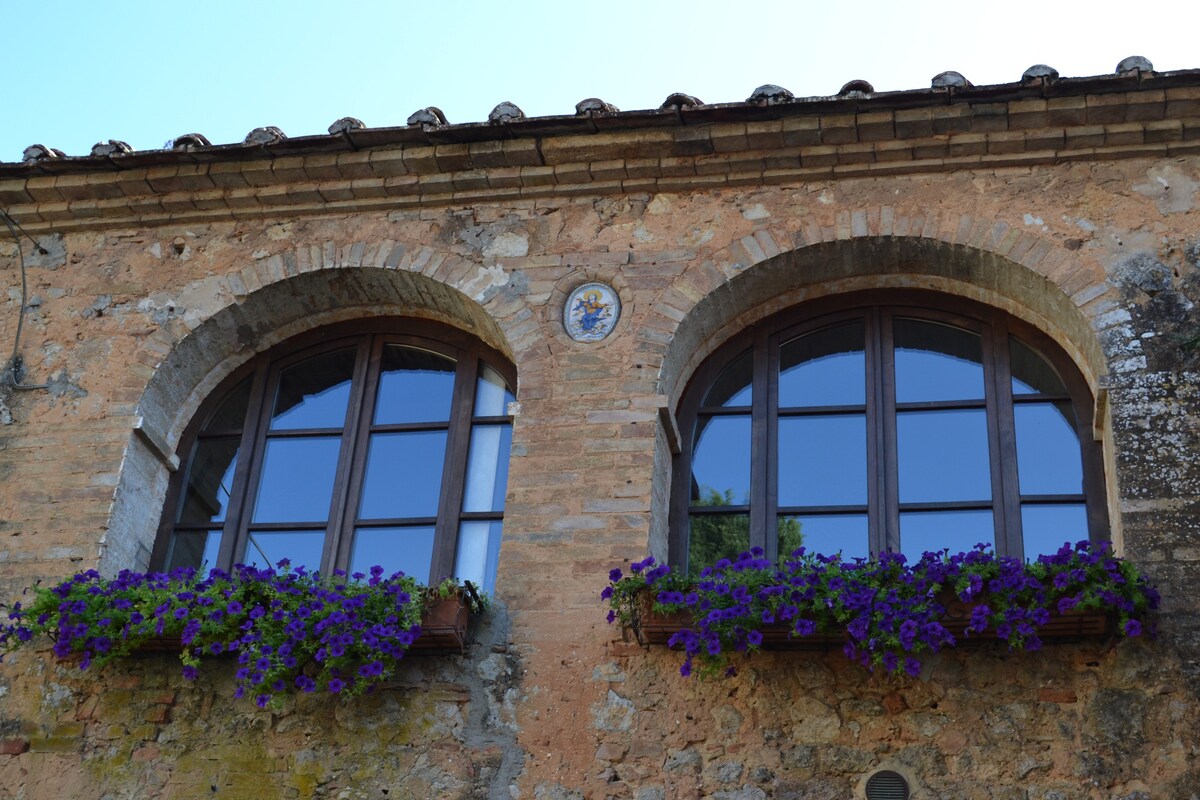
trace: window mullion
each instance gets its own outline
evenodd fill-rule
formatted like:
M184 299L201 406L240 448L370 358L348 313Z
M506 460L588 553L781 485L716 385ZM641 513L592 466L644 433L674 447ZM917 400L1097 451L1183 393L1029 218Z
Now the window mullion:
M262 442L259 434L262 424L262 409L265 402L269 364L265 358L259 357L252 380L247 412L239 445L239 460L235 470L230 498L230 508L227 514L218 555L218 565L225 569L231 569L236 552L240 552L246 535L247 500L249 492L251 470L261 457Z
M990 458L992 473L993 507L997 554L1021 557L1023 552L1014 408L1013 410L1011 364L1009 354L1009 337L1006 320L1002 314L992 314L990 334L985 330L985 337L990 335L991 343L984 348L985 385L988 389L987 399L987 411Z
M870 446L874 446L874 452L868 454L868 463L872 466L871 475L876 484L869 519L872 553L887 550L900 551L899 523L898 448L895 391L895 357L892 313L873 308L868 317L868 347L874 350L874 355L868 358L869 381L868 403L874 403L874 412L869 412L876 432L869 437Z
M755 330L753 357L751 439L751 492L749 546L763 548L769 558L774 559L777 554L776 536L771 532L775 526L775 510L777 499L777 404L778 370L777 339L769 338L767 329L763 327Z
M371 430L380 379L383 344L383 337L367 337L360 343L349 403L349 409L335 486L342 488L335 492L334 511L330 517L323 554L323 563L328 564L330 569L348 569L349 565L371 438Z
M468 457L480 353L477 347L472 347L460 354L458 359L444 463L446 467L443 471L429 582L433 585L454 572L460 513L462 509L465 482L468 478Z

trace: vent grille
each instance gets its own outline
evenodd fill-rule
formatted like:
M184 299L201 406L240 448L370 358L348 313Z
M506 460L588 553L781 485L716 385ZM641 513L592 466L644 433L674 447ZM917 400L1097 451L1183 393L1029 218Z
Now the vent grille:
M909 800L909 787L905 779L898 773L888 770L883 770L871 776L866 783L866 800Z

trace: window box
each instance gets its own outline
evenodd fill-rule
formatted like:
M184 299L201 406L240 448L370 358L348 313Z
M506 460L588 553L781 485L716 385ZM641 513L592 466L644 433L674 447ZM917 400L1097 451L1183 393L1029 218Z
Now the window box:
M895 552L853 561L796 550L785 563L775 564L759 548L741 553L735 563L724 558L691 579L650 558L629 565L631 576L617 568L609 571L609 585L600 594L609 604L608 620L631 628L641 643L677 646L684 654L681 675L691 675L695 664L705 673L736 672L731 657L758 649L830 649L840 645L845 656L871 670L919 675L921 655L948 647L1000 640L1014 649L1036 650L1046 641L1120 635L1137 637L1143 632L1143 619L1158 607L1159 595L1133 564L1113 555L1105 543L1094 547L1084 540L1032 563L995 555L985 543L966 553L928 552L914 565Z
M460 591L446 597L436 597L430 600L423 611L421 622L422 632L410 648L409 652L433 653L440 652L463 652L469 641L469 626L472 606L464 592Z
M470 641L469 629L472 616L472 604L464 592L460 591L446 597L434 597L428 601L422 613L421 624L422 632L406 652L410 653L435 654L454 652L463 652ZM184 649L180 636L163 635L150 638L138 645L137 653L168 653L177 654ZM223 656L235 655L236 651L227 651Z
M1038 628L1038 636L1044 641L1065 641L1085 639L1101 639L1117 634L1116 615L1107 612L1072 609L1065 612L1051 611L1049 622ZM638 641L643 646L667 645L672 635L693 626L693 616L686 612L655 612L652 594L646 590L639 599L637 615L629 627ZM761 648L767 650L824 651L842 648L849 639L847 631L817 632L808 636L794 636L789 623L774 623L760 627L763 638ZM964 603L951 592L943 592L937 599L947 609L941 623L956 638L956 647L978 645L998 639L995 629L989 628L981 633L966 634L973 610L979 603Z

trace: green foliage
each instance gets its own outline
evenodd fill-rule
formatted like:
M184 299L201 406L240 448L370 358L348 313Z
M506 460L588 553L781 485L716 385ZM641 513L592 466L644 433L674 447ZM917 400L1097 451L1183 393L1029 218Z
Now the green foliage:
M750 548L749 519L748 514L692 514L689 518L689 571L695 577L704 565L713 564L722 558L735 559L737 555ZM777 527L779 553L791 552L803 545L800 521L790 518L779 519ZM702 488L700 498L692 504L701 507L720 507L733 505L733 493L728 488L723 492L707 486Z

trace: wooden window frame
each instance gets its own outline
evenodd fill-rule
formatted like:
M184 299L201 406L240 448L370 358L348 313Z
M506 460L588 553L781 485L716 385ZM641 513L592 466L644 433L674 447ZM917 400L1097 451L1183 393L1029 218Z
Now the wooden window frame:
M502 521L504 511L468 512L462 510L471 435L475 425L512 424L512 416L474 416L474 403L480 364L487 364L504 378L511 392L516 390L516 371L506 357L469 334L441 323L420 319L374 318L326 326L297 336L259 353L228 376L201 404L181 437L178 449L182 467L171 476L151 558L151 568L162 569L166 564L172 537L176 531L214 531L217 524L176 524L180 504L201 439L239 436L238 458L231 487L216 567L228 570L234 562L244 560L250 530L317 528L315 523L251 523L252 499L259 484L268 439L332 434L336 429L270 429L275 391L283 369L326 352L352 347L357 351L345 421L336 431L344 443L340 446L329 515L324 526L321 571L349 568L355 528L426 522L435 528L430 581L453 575L460 524L469 520ZM447 430L447 443L436 517L357 521L371 433L425 429ZM411 346L449 358L456 366L449 420L444 422L378 425L372 423L381 372L380 365L384 347L391 345ZM205 431L203 426L226 398L246 380L250 381L248 411L241 430Z
M993 512L996 553L1022 557L1021 504L1066 502L1085 504L1089 537L1095 542L1110 538L1101 447L1093 438L1094 402L1085 378L1060 346L1043 332L999 309L959 297L921 290L871 290L812 301L772 316L741 331L711 353L693 375L678 405L677 416L683 440L673 463L669 548L671 562L686 569L688 562L691 475L696 424L702 416L745 413L744 406L732 410L704 407L700 404L725 369L745 354L752 353L751 454L749 521L750 547L762 547L768 558L777 559L776 520L781 511L777 501L779 345L802 335L843 321L863 320L866 327L865 369L867 438L867 508L837 508L844 513L867 513L870 553L900 549L899 516L902 511L951 510L959 506L986 507ZM986 408L991 501L976 503L900 503L896 438L897 412L923 408ZM893 327L889 322L898 316L945 323L980 334L986 395L980 400L899 404L895 402ZM1083 494L1021 496L1018 485L1014 407L1019 404L1045 401L1070 402L1075 416L1075 431L1079 439L1083 482ZM1057 371L1067 389L1066 395L1011 395L1010 335L1034 349ZM732 513L745 513L745 506L730 506ZM833 506L818 513L835 513Z

